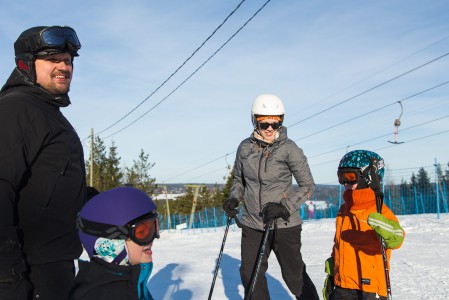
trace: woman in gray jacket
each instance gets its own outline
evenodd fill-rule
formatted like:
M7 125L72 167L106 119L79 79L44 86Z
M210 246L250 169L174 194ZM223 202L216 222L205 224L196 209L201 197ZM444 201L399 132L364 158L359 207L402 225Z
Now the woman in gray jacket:
M301 253L301 239L302 221L299 211L300 207L307 199L314 189L314 183L307 160L302 150L291 140L287 136L287 129L282 126L285 110L282 102L276 95L264 94L257 97L252 106L252 119L254 130L250 137L242 141L237 151L233 172L234 180L229 199L225 201L223 206L227 216L235 216L237 207L241 201L244 205L241 219L242 227L240 276L245 289L245 296L250 292L251 279L256 262L264 231L265 224L273 222L268 238L253 296L254 299L270 299L265 274L268 267L268 257L273 249L280 266L284 280L292 293L299 299L319 299L315 287L307 275ZM295 190L292 185L292 175L299 186Z

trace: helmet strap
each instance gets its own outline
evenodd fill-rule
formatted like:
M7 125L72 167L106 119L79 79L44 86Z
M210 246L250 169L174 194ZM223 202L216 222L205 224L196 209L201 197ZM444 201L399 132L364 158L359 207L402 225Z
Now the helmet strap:
M378 174L378 167L379 163L378 159L374 158L371 158L370 163L367 169L368 169L368 173L370 174L371 180L367 182L369 187L375 192L376 196L383 197L383 193L381 188L380 181Z

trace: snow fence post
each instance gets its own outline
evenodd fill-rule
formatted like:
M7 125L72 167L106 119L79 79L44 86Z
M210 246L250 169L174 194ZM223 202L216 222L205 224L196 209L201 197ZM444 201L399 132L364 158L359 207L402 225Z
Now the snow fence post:
M437 218L440 219L440 214L439 197L439 184L438 171L438 167L437 160L435 157L435 164L434 162L435 170L435 190L436 194L437 210Z

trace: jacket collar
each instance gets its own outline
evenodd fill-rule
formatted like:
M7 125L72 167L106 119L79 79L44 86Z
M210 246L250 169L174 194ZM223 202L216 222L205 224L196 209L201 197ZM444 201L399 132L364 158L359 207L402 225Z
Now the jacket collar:
M282 125L279 129L273 142L269 142L264 140L262 136L255 130L253 132L250 137L251 141L257 143L261 146L264 147L280 143L286 140L287 138L287 128L283 126Z
M343 196L344 201L348 208L348 209L355 210L365 209L370 207L376 204L376 199L374 191L370 188L364 188L366 189L352 190L348 190L344 191Z

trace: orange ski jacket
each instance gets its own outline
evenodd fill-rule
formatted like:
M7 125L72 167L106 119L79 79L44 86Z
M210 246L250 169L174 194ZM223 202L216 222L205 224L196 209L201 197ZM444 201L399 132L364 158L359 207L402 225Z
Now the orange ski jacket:
M386 297L386 286L384 268L380 242L375 232L367 221L369 214L377 212L375 195L373 189L367 188L358 190L349 190L344 192L343 196L345 203L341 206L336 219L336 229L332 256L334 259L334 280L335 284L343 288L359 290L371 293L377 293L382 296ZM382 207L382 213L386 218L398 222L398 220L391 210L385 204ZM386 249L388 263L391 255L391 249Z

